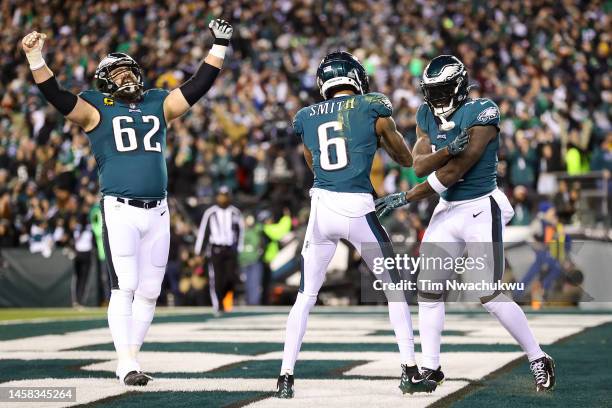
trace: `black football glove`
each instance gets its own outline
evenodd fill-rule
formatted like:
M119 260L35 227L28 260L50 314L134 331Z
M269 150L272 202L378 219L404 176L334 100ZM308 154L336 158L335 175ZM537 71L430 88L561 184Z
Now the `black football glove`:
M468 144L469 140L469 135L468 131L464 129L459 136L458 136L451 142L446 146L448 151L451 156L455 156L464 151Z
M376 214L379 218L384 216L389 213L393 210L397 208L402 207L410 202L406 199L406 192L400 192L398 193L394 193L378 199L375 202Z

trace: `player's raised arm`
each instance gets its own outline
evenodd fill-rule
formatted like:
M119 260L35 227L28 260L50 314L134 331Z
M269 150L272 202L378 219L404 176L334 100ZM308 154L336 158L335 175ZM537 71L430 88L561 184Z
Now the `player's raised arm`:
M379 117L376 122L376 133L380 136L381 146L390 156L397 163L405 167L410 167L413 163L413 158L407 144L402 136L397 129L396 124L392 117Z
M429 138L427 134L417 126L417 140L413 149L414 166L416 177L423 177L438 169L444 165L454 156L462 151L468 141L468 136L467 132L463 133L447 146L433 153Z
M33 31L24 37L22 41L22 47L25 53L36 84L41 92L50 103L67 118L81 127L86 131L88 131L96 127L100 119L99 113L95 108L79 97L61 87L52 72L48 67L42 55L42 49L47 35Z
M205 95L212 86L221 69L229 42L233 32L232 26L224 20L220 19L215 19L208 25L214 37L214 43L206 58L193 76L179 87L173 90L167 97L164 102L164 113L167 123L179 117L188 111L201 97Z

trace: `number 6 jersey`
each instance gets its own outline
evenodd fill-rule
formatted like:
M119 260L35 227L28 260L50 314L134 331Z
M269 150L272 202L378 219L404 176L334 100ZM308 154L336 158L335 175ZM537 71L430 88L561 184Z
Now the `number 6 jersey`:
M313 187L329 191L344 193L373 193L370 175L372 164L378 145L378 139L375 128L376 120L380 117L388 117L392 115L392 107L388 97L379 93L369 93L364 95L343 95L303 108L296 114L293 124L295 131L302 139L304 144L310 151L313 157L314 183Z
M84 91L79 96L97 109L100 114L100 122L95 128L87 133L98 167L100 187L102 194L135 199L165 199L167 186L167 171L165 159L166 135L166 125L163 110L163 102L169 92L162 89L151 89L146 91L140 101L127 104L95 90Z

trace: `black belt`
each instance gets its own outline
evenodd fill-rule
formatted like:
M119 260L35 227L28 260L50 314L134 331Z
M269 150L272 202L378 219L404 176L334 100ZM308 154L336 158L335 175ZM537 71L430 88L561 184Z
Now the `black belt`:
M129 199L117 198L117 202L123 203L139 208L147 209L151 209L161 205L162 200L149 201L145 201L133 199Z

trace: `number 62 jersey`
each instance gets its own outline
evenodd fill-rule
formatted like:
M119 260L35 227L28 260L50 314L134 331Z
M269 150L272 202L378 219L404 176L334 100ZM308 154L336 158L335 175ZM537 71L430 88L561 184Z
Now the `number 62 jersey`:
M98 91L88 90L78 95L100 112L100 122L96 127L87 133L98 167L101 194L144 200L162 199L166 197L167 183L167 171L165 159L166 137L166 125L163 110L163 103L169 92L162 89L151 89L144 92L141 100L133 103L122 102Z
M297 134L301 136L304 144L312 154L313 158L314 183L313 187L329 191L345 193L366 193L370 194L374 191L370 179L371 166L378 146L378 139L375 129L376 120L380 117L388 117L392 115L392 107L388 97L379 93L369 93L364 95L342 95L301 109L295 116L293 125Z

